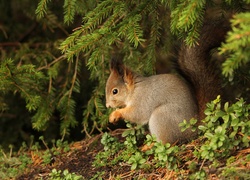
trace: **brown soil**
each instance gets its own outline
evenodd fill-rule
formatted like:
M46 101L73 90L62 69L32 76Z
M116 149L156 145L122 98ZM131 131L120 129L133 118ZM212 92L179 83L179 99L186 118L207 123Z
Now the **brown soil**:
M85 179L89 179L93 177L98 172L104 171L106 173L102 175L102 179L108 179L112 176L121 175L130 171L130 166L124 167L117 166L110 168L112 167L104 167L96 168L91 165L97 153L103 150L103 146L100 141L101 139L101 134L91 138L85 140L77 142L71 145L71 150L67 153L61 153L60 156L54 157L52 161L54 163L44 166L42 160L38 157L32 157L33 162L24 174L17 178L17 180L24 180L48 179L49 177L49 173L51 173L52 169L62 170L68 169L69 173L74 173L78 175L82 175ZM121 134L123 130L116 130L111 134L120 138L121 138Z

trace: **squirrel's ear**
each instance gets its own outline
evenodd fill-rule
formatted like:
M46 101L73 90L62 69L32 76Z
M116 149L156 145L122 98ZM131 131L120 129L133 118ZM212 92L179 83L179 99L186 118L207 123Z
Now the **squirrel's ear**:
M127 85L132 85L134 82L134 74L131 70L126 67L125 66L122 61L118 59L112 58L111 61L110 66L110 70L120 76Z
M112 58L110 64L110 70L114 72L123 77L124 75L124 71L125 67L122 61L118 59L114 58Z
M124 71L124 75L123 79L125 83L129 86L133 85L134 83L134 73L129 69L125 67Z

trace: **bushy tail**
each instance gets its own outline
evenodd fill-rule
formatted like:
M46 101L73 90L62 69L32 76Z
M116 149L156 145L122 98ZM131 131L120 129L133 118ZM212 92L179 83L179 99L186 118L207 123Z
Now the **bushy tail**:
M178 62L180 70L182 74L191 84L194 90L196 96L199 109L199 119L204 119L204 111L206 108L206 103L210 102L210 101L215 99L217 95L221 94L221 89L220 76L218 72L216 67L216 63L211 61L211 51L212 49L220 46L221 42L223 42L226 34L230 27L228 20L221 20L217 22L209 22L204 24L201 30L200 34L200 38L197 45L190 47L184 44L182 46L180 51L179 56Z

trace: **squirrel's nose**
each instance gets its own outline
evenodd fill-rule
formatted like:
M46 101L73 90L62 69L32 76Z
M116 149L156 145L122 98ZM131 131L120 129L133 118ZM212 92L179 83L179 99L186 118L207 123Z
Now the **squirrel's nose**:
M111 107L109 103L106 103L106 108L110 108Z

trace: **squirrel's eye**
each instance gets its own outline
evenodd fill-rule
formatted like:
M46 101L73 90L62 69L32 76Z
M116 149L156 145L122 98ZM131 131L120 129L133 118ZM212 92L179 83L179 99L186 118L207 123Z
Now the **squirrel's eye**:
M115 88L115 90L114 88L112 92L114 96L116 94L118 93L118 89Z

